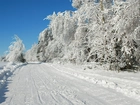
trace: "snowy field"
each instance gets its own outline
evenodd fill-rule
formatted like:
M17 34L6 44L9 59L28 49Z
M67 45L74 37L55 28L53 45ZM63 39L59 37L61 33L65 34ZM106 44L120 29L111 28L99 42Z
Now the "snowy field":
M80 66L68 64L66 65L57 64L41 63L18 64L9 63L4 67L2 67L6 64L1 64L1 71L5 72L3 78L1 78L0 99L0 105L140 105L140 73L125 72L109 71L104 70L104 68L98 65L84 65ZM1 75L2 77L2 72Z

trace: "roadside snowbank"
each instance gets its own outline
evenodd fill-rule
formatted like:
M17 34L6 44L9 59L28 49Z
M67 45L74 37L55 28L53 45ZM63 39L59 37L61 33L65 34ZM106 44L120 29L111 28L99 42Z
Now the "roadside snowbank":
M26 64L27 63L14 63L11 62L7 63L0 63L0 89L3 87L7 80L7 79L11 74L12 76L12 74L16 68L20 67Z
M121 72L119 73L115 71L107 71L103 69L103 67L97 65L93 65L93 64L89 66L89 65L78 66L76 65L64 65L62 66L58 64L52 64L51 66L60 72L62 72L76 77L98 85L115 90L127 96L137 100L140 101L140 76L139 78L140 73L126 72Z

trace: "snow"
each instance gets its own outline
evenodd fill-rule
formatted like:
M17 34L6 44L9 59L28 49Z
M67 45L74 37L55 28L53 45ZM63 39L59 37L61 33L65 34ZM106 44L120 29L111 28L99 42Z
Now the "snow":
M140 82L140 76L139 78L140 73L126 72L108 71L102 66L95 63L92 63L84 65L61 64L55 63L51 63L31 62L27 64L19 64L7 63L4 68L6 71L6 68L10 70L11 74L6 80L5 85L0 90L0 104L3 105L94 105L139 105L140 101L140 85L139 80ZM3 64L0 64L1 65L3 66Z
M10 62L0 62L0 104L3 105L139 105L140 101L140 74L139 70L140 58L140 43L139 38L140 26L138 6L139 6L139 0L124 2L121 0L116 0L112 6L111 0L103 1L99 4L94 4L92 0L72 0L72 6L78 9L75 11L67 11L55 13L44 18L50 20L50 25L40 33L38 40L38 44L34 44L31 49L24 53L24 45L19 37L15 36L15 41L9 47L9 54L3 57L2 61L12 61ZM27 63L17 63L19 62L29 62ZM51 63L42 63L44 62L53 62Z
M24 63L19 63L15 64L11 62L7 63L9 62L0 62L0 90L3 88L7 81L8 77L10 77L14 71L15 70L19 67L27 63L22 64ZM1 90L0 92L1 93ZM1 95L2 94L0 94L0 95Z
M139 77L140 73L139 72L137 73L122 72L118 73L113 71L105 71L104 68L98 67L96 63L93 67L92 68L91 65L87 65L83 66L84 67L77 70L74 69L76 68L70 68L73 66L69 67L64 67L63 66L63 70L62 67L60 67L60 72L62 72L61 69L64 72L77 77L81 79L85 80L94 84L97 84L103 86L103 87L113 89L117 91L118 92L122 93L127 96L133 98L134 98L140 101L140 81L139 83L140 79ZM53 66L53 67L57 67L55 66L57 65ZM58 65L57 69L59 67ZM93 70L94 68L94 72Z

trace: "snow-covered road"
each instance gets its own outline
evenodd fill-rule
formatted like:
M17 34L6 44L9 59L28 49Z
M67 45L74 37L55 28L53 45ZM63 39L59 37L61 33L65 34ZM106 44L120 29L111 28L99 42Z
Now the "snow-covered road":
M138 101L125 95L121 93L116 91L115 89L107 88L104 87L100 85L94 84L85 80L70 74L70 73L65 72L59 68L55 67L49 64L45 64L41 63L43 64L29 64L16 69L13 74L9 79L8 83L7 84L6 91L4 96L2 97L5 97L5 101L0 103L2 105L140 105Z

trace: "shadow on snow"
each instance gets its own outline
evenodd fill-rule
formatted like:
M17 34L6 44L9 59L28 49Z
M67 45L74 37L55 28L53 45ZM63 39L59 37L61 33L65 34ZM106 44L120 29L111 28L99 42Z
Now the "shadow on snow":
M6 100L5 93L8 92L8 86L7 88L8 84L12 81L7 79L9 78L7 77L9 77L13 74L9 71L5 72L5 77L4 75L5 79L5 83L4 80L2 83L1 81L0 88L0 104Z
M8 84L12 82L12 80L7 78L11 77L13 74L13 73L9 71L8 71L6 72L5 73L5 82L4 83L0 83L0 104L4 102L5 102L5 101L7 97L6 98L5 93L9 91L8 86ZM23 65L16 67L13 72L17 69L19 69L24 66L26 66L26 64L23 64Z
M7 87L9 82L11 82L9 80L7 81L6 82L2 87L0 90L0 104L4 102L5 101L7 97L5 95L6 92L8 92L8 87Z

